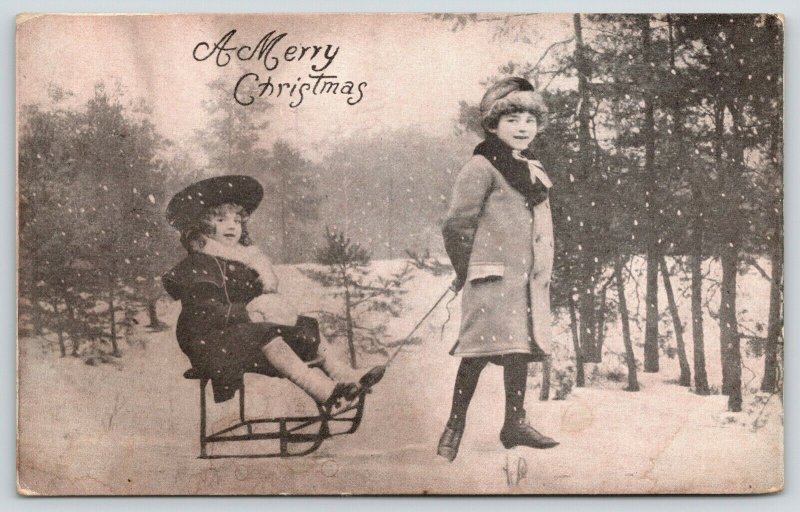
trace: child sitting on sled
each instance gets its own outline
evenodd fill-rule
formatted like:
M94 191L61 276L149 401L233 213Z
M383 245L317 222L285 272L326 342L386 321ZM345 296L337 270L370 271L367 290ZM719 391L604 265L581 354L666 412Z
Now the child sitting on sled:
M268 258L251 242L246 223L263 198L263 189L255 179L245 176L220 176L195 183L174 196L167 207L167 217L171 225L180 231L182 244L189 254L161 279L170 296L182 302L176 333L181 348L196 369L211 379L216 403L230 399L241 385L244 372L251 372L284 377L296 384L319 403L330 407L342 400L351 401L382 379L384 367L374 367L359 377L344 376L331 361L324 361L322 370L310 367L305 363L316 356L320 341L319 328L316 319L297 315L288 301L278 293L278 281Z

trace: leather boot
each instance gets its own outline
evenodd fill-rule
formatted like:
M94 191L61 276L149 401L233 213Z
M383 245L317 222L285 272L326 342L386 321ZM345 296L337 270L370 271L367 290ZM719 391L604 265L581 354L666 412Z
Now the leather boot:
M463 433L463 428L459 429L453 428L446 426L444 431L441 436L438 445L437 454L451 462L456 458Z
M382 379L385 373L386 367L382 365L373 367L362 375L358 381L359 392L365 391L367 392Z
M551 448L557 446L559 443L553 439L540 433L528 424L523 415L522 417L510 424L506 424L501 431L500 436L500 440L504 447L508 449L517 446L526 446L534 448L543 449Z

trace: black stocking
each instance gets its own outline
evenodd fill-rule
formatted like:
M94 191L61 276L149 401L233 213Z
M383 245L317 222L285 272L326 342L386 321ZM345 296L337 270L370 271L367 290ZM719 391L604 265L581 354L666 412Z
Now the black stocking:
M480 357L476 358L462 358L456 378L450 415L447 425L449 429L459 430L463 430L465 423L467 411L477 385L480 374L489 361L487 358Z
M527 380L527 375L528 367L526 358L511 355L505 357L503 361L504 371L504 382L506 398L505 413L505 425L509 426L521 423L525 419L524 403Z

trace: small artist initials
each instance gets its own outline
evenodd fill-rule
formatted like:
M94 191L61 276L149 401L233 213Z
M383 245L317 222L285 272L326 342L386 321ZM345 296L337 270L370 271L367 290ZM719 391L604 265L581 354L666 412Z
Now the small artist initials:
M519 486L520 481L526 478L528 469L526 459L521 457L517 458L515 462L510 461L507 455L505 465L502 469L506 476L507 483L509 487Z

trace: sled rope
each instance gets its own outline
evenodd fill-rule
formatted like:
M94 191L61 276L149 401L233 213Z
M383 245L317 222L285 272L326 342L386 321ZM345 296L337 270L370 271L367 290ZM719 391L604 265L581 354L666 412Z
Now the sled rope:
M393 360L410 340L411 337L442 301L453 288L448 287L436 301L433 305L417 323L414 327L401 341L401 342L392 353L384 364L387 368Z
M458 295L457 291L451 299L447 302L445 306L447 313L447 318L443 323L440 329L440 338L439 342L442 343L445 329L448 323L450 322L451 318L450 304L455 300Z

